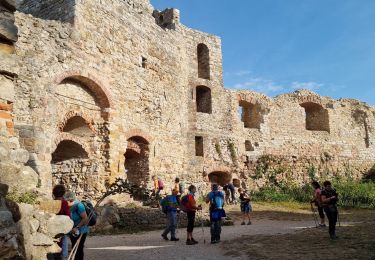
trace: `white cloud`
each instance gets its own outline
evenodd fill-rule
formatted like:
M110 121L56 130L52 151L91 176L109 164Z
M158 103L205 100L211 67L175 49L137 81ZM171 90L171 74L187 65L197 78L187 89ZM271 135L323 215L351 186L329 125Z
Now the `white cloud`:
M310 90L315 91L319 89L325 85L321 83L311 82L292 82L291 89L293 90L302 89L306 89Z
M246 76L251 74L251 71L247 70L243 70L239 71L235 73L234 74L234 75L239 77Z
M277 84L271 80L261 78L257 77L258 78L250 78L244 82L236 84L232 87L235 89L248 89L260 92L267 94L271 94L278 93L284 90L285 90L285 88L279 84Z

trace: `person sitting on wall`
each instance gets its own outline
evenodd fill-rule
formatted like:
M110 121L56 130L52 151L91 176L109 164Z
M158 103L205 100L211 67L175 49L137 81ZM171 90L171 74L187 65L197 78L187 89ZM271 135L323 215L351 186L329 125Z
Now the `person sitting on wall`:
M54 200L60 200L61 202L61 206L59 211L56 215L63 215L71 217L70 216L70 211L68 203L64 198L64 195L66 191L66 189L64 185L58 184L60 185L55 185L52 192ZM62 249L61 253L57 254L56 258L64 260L68 258L69 253L68 252L68 235L64 235L58 244L61 248Z
M168 233L171 233L171 237L170 241L179 241L179 238L176 238L177 217L177 211L179 207L178 201L177 200L177 196L178 192L176 189L172 189L172 194L167 197L167 201L168 203L166 211L168 222L167 226L163 233L161 235L163 239L168 241Z
M336 232L336 226L338 215L337 203L338 199L338 195L335 189L333 189L330 181L325 181L323 185L324 185L324 189L321 193L321 199L323 204L323 208L325 212L329 222L329 234L331 239L337 239Z
M224 193L220 191L219 190L219 185L217 184L212 184L212 191L207 195L206 199L206 203L210 203L210 212L211 234L211 244L215 244L220 242L221 234L221 219L226 216L223 208L224 204Z
M311 184L314 189L313 200L312 198L311 203L314 203L316 207L317 207L321 222L319 225L321 227L325 227L325 217L324 215L322 202L321 195L321 188L320 184L316 181L313 181Z
M74 223L73 228L70 233L70 238L73 248L78 241L79 243L76 253L75 260L84 260L84 245L87 235L89 231L88 222L88 218L85 207L76 197L75 193L71 191L67 191L64 196L64 199L67 200L68 204L70 208L71 218Z

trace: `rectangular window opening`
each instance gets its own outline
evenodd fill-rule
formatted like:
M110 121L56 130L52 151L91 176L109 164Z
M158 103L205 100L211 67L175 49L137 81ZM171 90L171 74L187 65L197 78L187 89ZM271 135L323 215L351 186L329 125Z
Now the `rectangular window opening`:
M203 141L203 137L199 136L196 136L195 139L195 152L196 156L199 156L203 157L204 156Z

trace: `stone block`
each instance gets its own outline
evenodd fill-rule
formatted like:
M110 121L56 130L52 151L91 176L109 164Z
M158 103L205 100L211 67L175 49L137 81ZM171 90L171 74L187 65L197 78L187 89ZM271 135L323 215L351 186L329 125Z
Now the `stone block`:
M39 221L37 219L33 218L29 220L30 230L31 234L33 234L37 233L38 228L39 230L40 225Z
M10 153L10 157L13 161L17 163L24 164L27 162L28 162L30 155L29 157L29 152L27 150L19 148L20 149L12 150Z
M32 240L31 242L33 246L50 246L54 245L54 242L52 238L44 234L40 233L37 233L32 236Z
M70 232L73 227L73 221L67 216L60 215L56 215L49 219L48 218L47 224L47 228L49 236L54 237L55 237L60 234L66 234Z
M0 98L2 98L9 101L15 101L15 94L14 85L13 81L8 78L5 77L0 75Z
M4 210L0 210L0 228L6 228L11 226L14 225L13 217L11 212L5 209Z
M3 12L1 13L0 14L0 38L2 38L8 41L15 42L18 40L18 29L15 25L14 22L14 18L12 14L10 13Z

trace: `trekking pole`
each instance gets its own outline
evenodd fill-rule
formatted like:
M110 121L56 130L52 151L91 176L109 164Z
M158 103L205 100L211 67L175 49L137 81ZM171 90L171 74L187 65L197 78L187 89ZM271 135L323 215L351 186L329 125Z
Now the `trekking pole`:
M314 223L315 221L315 226L318 227L318 222L315 210L312 203L310 203L312 212L313 213Z
M204 214L202 209L200 216L201 214L201 225L202 233L204 244L206 244L205 234L204 229Z
M339 226L340 228L341 226L341 224L340 217L338 209L337 210L337 215Z

